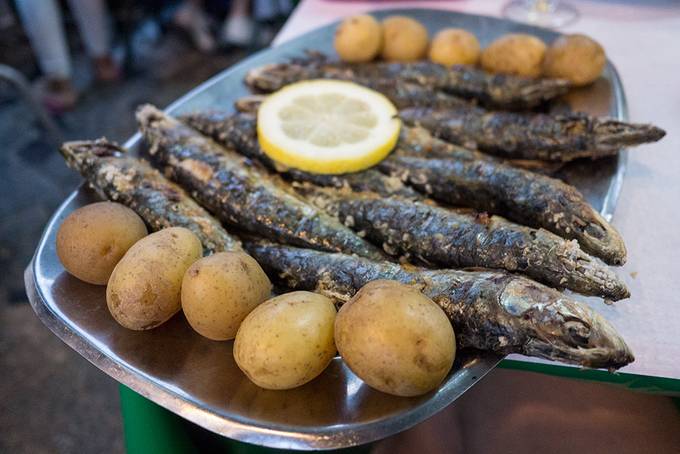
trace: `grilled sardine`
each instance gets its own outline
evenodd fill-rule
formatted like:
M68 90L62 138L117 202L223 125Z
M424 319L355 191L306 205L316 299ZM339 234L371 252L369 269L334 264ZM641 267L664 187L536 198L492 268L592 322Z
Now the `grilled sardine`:
M388 88L390 83L378 81L394 81L419 85L428 88L430 93L421 102L426 103L440 90L467 99L473 99L484 105L511 109L532 107L567 92L570 84L565 80L557 79L531 79L505 75L495 75L467 66L458 66L448 67L427 61L404 63L377 62L357 64L329 61L323 58L295 59L288 63L271 64L251 70L246 77L246 84L259 91L269 92L277 90L288 84L302 80L323 78L347 80L365 83L372 80L374 84L384 83ZM380 90L380 86L376 84L376 89Z
M634 357L627 345L610 324L586 305L575 301L556 291L528 279L504 272L472 272L448 270L427 270L384 262L378 262L343 254L334 254L273 244L268 242L246 241L244 247L272 277L279 276L289 287L316 291L345 302L365 284L376 279L392 279L417 287L441 306L453 324L459 346L489 350L503 354L518 353L596 368L618 369L633 361Z
M468 161L449 159L433 159L396 155L380 162L379 166L382 170L405 181L433 198L454 206L472 207L478 210L501 215L513 221L532 227L543 228L568 239L576 239L585 251L603 259L607 264L622 265L626 259L625 245L619 233L593 209L575 188L559 180L498 163L481 160Z
M436 199L457 206L465 206L507 217L516 222L537 228L544 228L565 238L577 239L584 250L604 259L609 264L624 264L626 254L625 247L620 236L585 200L575 188L561 181L511 166L483 153L472 151L435 138L425 129L418 127L403 127L395 151L376 167L393 177L397 177ZM280 170L264 153L258 145L255 117L249 114L229 114L222 112L198 112L182 117L183 121L219 142L251 158L260 160L271 169ZM371 169L361 172L342 175L317 175L287 168L286 173L291 179L329 187L348 187L356 191L370 191L386 196L396 195L416 200L420 198L410 189L391 178L381 178Z
M437 136L451 142L470 148L475 148L507 158L528 159L539 159L551 161L568 161L579 158L598 158L616 154L622 148L660 140L666 132L656 126L645 124L636 124L607 119L595 118L582 113L577 113L566 115L552 115L537 113L524 113L488 111L470 105L444 109L420 108L416 107L400 110L400 116L407 124L423 126Z
M566 288L585 295L602 296L606 301L627 298L630 294L624 283L601 261L583 252L575 240L569 241L542 229L534 229L512 223L502 218L465 210L451 210L420 202L372 194L317 187L303 183L297 188L305 197L375 243L382 243L385 251L392 255L404 255L421 263L446 268L479 267L501 269L524 274L531 278L557 288Z
M135 211L154 231L173 226L185 227L197 235L204 247L206 253L241 250L240 242L229 234L212 216L201 207L181 188L168 180L147 162L129 155L115 143L102 139L95 141L80 141L63 143L60 150L68 165L81 173L92 187L104 198L126 205Z
M266 173L261 171L244 157L224 148L195 130L170 117L152 106L141 107L137 114L138 123L149 146L149 153L154 162L162 168L200 203L224 223L285 243L330 251L344 252L375 259L384 259L384 254L333 218L283 189Z
M180 117L180 120L228 148L233 149L250 158L257 160L271 170L277 171L289 179L313 183L320 186L340 188L349 187L356 191L368 191L386 195L397 195L410 198L419 198L418 193L409 187L404 185L398 178L387 176L377 170L371 169L360 172L336 175L311 173L296 169L284 167L280 164L273 161L262 151L258 142L255 116L243 113L233 114L215 111L209 112L198 112Z

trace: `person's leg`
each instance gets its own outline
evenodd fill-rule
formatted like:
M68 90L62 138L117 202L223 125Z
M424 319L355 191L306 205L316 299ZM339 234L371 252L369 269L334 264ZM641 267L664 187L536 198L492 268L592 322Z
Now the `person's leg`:
M175 24L186 31L190 36L193 43L198 50L202 52L209 53L214 51L216 47L215 41L210 31L209 20L203 8L203 0L184 0L177 10L174 19Z
M38 60L39 67L46 76L57 79L69 79L71 75L71 65L62 24L61 13L55 0L15 0L17 10L21 19L23 26Z
M92 59L94 64L95 74L98 79L108 81L117 79L120 75L120 70L111 57L111 38L110 25L108 21L108 13L104 0L69 0L69 6L78 26L82 40L88 54Z
M39 66L44 76L36 85L38 93L44 104L51 110L58 111L73 107L77 99L77 94L70 81L72 72L71 64L63 28L61 12L55 0L14 0L22 23L38 61Z
M68 0L69 6L77 24L85 47L87 52L90 57L94 58L106 56L110 50L110 31L109 24L107 19L108 15L105 4L103 0Z
M221 32L221 39L224 44L240 46L245 46L250 44L253 36L254 26L250 11L250 0L232 0L229 13L223 24Z

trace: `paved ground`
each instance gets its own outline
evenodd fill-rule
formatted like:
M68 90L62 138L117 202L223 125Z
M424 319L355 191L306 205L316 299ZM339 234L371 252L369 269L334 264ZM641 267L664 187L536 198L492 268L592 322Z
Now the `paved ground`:
M0 362L0 452L18 453L123 452L123 439L116 383L77 355L44 328L34 315L26 300L23 284L23 271L30 259L45 223L57 206L82 180L66 167L56 149L36 124L29 110L19 101L5 99L0 105L0 220ZM141 103L150 102L163 107L194 86L242 57L240 53L207 57L191 50L178 37L169 36L157 51L157 61L149 63L149 70L115 85L90 87L76 109L59 117L58 121L66 139L107 137L122 142L134 132L133 110ZM87 61L78 61L78 78L87 80Z

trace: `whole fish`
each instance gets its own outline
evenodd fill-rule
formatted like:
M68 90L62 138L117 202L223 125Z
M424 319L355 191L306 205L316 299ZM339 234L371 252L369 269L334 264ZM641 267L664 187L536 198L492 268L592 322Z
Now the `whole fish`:
M420 144L415 144L415 140L424 134L429 136L432 143L431 133L420 126L408 126L402 125L399 144L394 151L403 154L411 154L415 151L419 155L423 154L429 157L436 157L462 159L477 159L496 160L513 166L548 175L554 174L566 163L557 161L547 161L535 159L508 159L504 160L476 150L459 146L446 141L438 140L439 145L424 147ZM268 95L249 95L237 99L234 103L235 109L242 114L256 115L261 104ZM229 114L211 111L213 112L194 113L192 116L197 125L197 129L217 129L215 123L228 120ZM255 117L251 121L255 126ZM221 136L228 136L222 132ZM416 136L410 140L409 136Z
M408 83L427 88L426 98L432 98L440 90L463 98L476 100L483 105L509 109L527 108L535 106L567 92L569 88L569 82L561 79L531 79L505 75L494 75L469 66L458 66L448 67L427 61L404 63L375 62L371 63L354 64L332 61L322 58L294 59L287 63L271 64L250 70L245 79L248 85L257 90L267 92L275 91L291 83L303 80L324 78L354 81L358 83L380 83L376 81L394 81ZM384 82L386 87L390 87L389 82ZM380 90L380 86L376 84L376 89Z
M447 147L431 147L427 149L421 147L417 150L419 154L425 153L429 156L447 157L454 158L496 159L500 162L504 162L513 166L548 175L552 175L564 166L565 162L553 161L547 161L535 159L510 159L502 160L485 153L475 150L458 146L449 142L439 141ZM256 115L257 111L267 95L249 95L237 99L234 103L234 107L238 112L246 114ZM413 152L405 147L404 136L412 135L414 131L420 130L419 134L426 132L429 134L424 128L415 126L409 127L402 125L401 132L401 147L397 147L396 151L401 152ZM217 113L217 117L227 118L227 114L221 114ZM210 117L202 121L211 124ZM198 123L201 123L200 119L201 113L195 115L199 118ZM207 117L213 112L203 114Z
M376 167L393 177L397 177L436 199L457 206L465 206L507 217L513 221L533 227L543 228L566 238L578 240L584 250L604 259L608 264L624 264L626 255L625 246L620 236L585 200L575 188L561 181L508 165L490 156L454 145L436 138L423 128L403 126L395 151ZM249 114L228 114L224 112L197 112L182 117L183 121L219 142L251 158L260 160L271 169L280 170L264 153L258 145L255 117ZM310 182L321 186L341 188L348 187L355 191L366 191L388 196L398 196L416 200L421 198L410 189L392 178L387 180L376 175L376 171L371 169L351 174L339 175L316 175L288 168L285 173L295 181Z
M478 210L501 215L513 221L535 228L544 228L564 238L577 240L585 251L603 259L607 264L622 265L626 259L626 247L620 235L584 198L576 188L556 179L492 161L443 159L396 155L382 161L379 165L380 169L393 176L399 176L402 180L435 199L454 206L472 207Z
M534 229L512 223L500 217L464 210L451 210L416 201L367 193L358 193L303 184L296 188L310 201L375 243L382 243L385 251L392 255L404 255L421 263L447 268L479 267L501 269L524 274L531 278L557 288L566 288L585 295L600 296L607 301L615 301L631 296L625 285L602 261L583 252L574 240L568 241L543 229Z
M633 361L634 357L625 342L609 323L586 305L570 299L557 291L520 276L498 271L471 272L448 270L428 270L385 262L379 262L342 254L334 254L256 241L244 241L244 247L272 277L278 276L291 288L312 290L345 302L368 282L378 279L391 279L416 287L440 305L451 321L460 347L472 347L504 354L518 353L580 365L586 367L617 369Z
M646 124L636 124L607 119L595 118L582 113L563 115L552 115L537 113L526 113L490 111L468 105L444 109L417 107L400 110L400 117L407 123L424 127L440 138L471 148L475 148L498 155L505 158L538 159L553 161L568 161L579 158L598 158L617 154L621 148L657 141L664 137L665 131L655 126Z
M150 157L198 201L221 221L280 242L330 251L345 252L375 259L385 259L384 254L379 249L362 239L335 219L285 190L265 172L261 171L245 158L223 147L189 127L147 104L138 110L137 119L141 130L148 144Z
M360 172L334 175L326 174L315 174L292 168L285 167L271 160L258 145L256 117L250 114L240 113L234 114L216 111L197 112L179 117L180 120L223 145L261 163L271 170L276 171L293 180L313 183L320 186L340 188L347 187L357 191L368 191L386 195L397 195L409 198L419 198L418 193L411 188L403 184L399 178L387 176L377 170L371 169Z
M188 228L200 239L206 253L241 250L240 242L223 228L220 223L201 207L181 188L168 180L157 170L151 167L148 162L128 155L123 148L104 139L93 141L77 141L64 143L60 149L68 165L78 171L102 197L125 205L134 210L154 231L169 227L178 226Z

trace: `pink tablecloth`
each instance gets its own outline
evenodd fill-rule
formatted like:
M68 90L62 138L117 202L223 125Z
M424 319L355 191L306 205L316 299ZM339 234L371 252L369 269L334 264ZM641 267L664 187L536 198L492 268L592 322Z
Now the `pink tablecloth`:
M627 95L631 120L655 123L668 131L667 137L660 143L638 148L631 152L626 177L613 221L626 240L629 253L628 264L619 271L631 288L632 298L608 308L596 303L596 308L614 323L634 351L637 359L622 372L680 379L680 234L680 2L657 0L646 2L629 0L609 1L570 1L581 13L579 20L563 31L586 33L602 43L621 75ZM504 1L341 2L336 1L306 0L301 2L275 41L279 43L344 16L380 8L400 8L413 7L447 9L470 13L498 16ZM516 355L512 359L530 360Z

